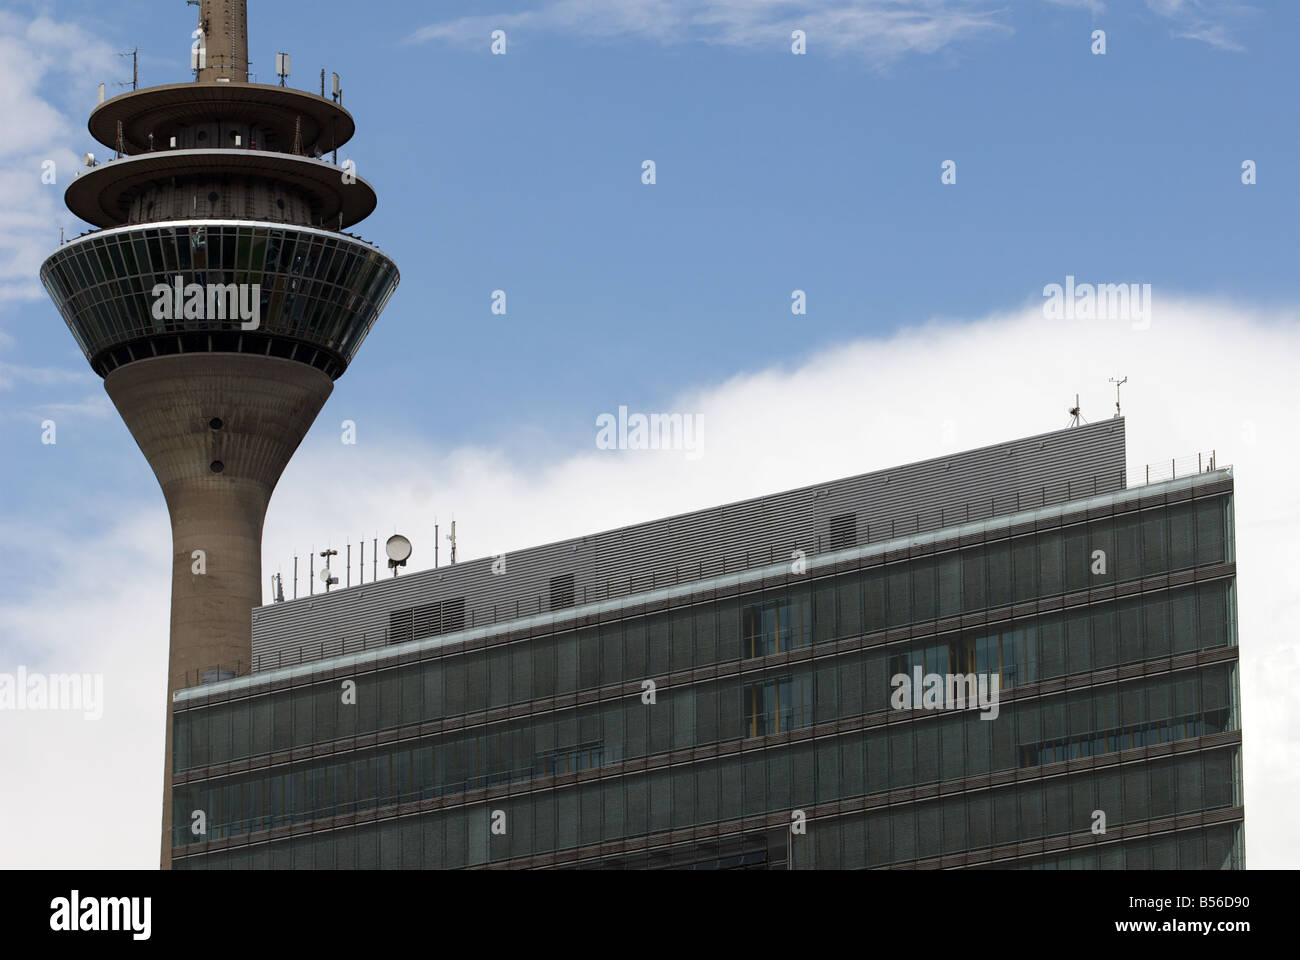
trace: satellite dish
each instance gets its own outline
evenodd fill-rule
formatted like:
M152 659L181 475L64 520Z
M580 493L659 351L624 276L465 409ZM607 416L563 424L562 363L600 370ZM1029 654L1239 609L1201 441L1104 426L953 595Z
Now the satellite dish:
M386 541L385 549L391 565L397 564L404 565L412 552L412 546L409 540L401 535L394 535Z
M322 582L328 584L337 582L337 577L333 577L331 572L328 568L324 568L319 573L319 577Z

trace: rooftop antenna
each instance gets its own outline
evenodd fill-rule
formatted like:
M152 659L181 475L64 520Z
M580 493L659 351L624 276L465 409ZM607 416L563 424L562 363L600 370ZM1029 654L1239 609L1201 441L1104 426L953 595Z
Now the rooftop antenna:
M339 74L336 72L332 72L332 100L342 106L342 93Z
M385 549L388 557L388 566L393 572L394 577L398 576L397 567L405 566L412 552L412 546L409 539L399 534L395 534L386 541Z
M1116 411L1114 417L1119 418L1122 416L1120 398L1120 388L1129 381L1126 375L1121 381L1113 377L1108 382L1116 384Z
M281 603L285 602L282 579L282 575L278 572L272 577L273 583L272 589L273 603Z
M1068 410L1071 419L1067 426L1070 427L1079 427L1081 422L1087 424L1086 419L1082 418L1081 411L1081 407L1078 394L1076 394L1076 400L1075 405Z
M435 570L438 566L439 560L439 526L435 515Z
M451 523L451 531L448 537L451 546L450 557L450 562L453 566L456 561L456 548L457 544L456 537L456 522L453 516Z
M138 89L138 47L137 47L128 52L119 53L118 55L124 57L131 56L133 61L133 77L131 83L131 89L134 91ZM116 83L118 87L126 87L126 81Z
M280 80L280 86L285 87L287 78L290 74L290 63L291 59L289 53L276 53L276 74Z
M338 550L326 549L319 554L325 559L325 566L320 573L320 578L325 585L328 594L330 586L339 583L339 577L332 575L330 568L330 559L334 556L338 555Z

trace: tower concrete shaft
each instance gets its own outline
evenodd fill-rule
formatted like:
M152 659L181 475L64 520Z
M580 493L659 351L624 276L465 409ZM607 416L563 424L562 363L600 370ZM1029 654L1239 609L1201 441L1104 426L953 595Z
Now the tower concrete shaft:
M247 83L248 76L247 0L200 0L199 26L203 29L206 48L206 66L199 68L197 80L202 81L221 81Z
M323 373L305 365L266 356L189 356L148 359L119 368L105 379L105 388L156 475L169 510L173 542L173 559L163 807L162 866L167 869L171 857L172 693L185 687L238 675L248 670L251 657L251 609L261 603L261 537L266 510L279 476L332 391L332 381Z

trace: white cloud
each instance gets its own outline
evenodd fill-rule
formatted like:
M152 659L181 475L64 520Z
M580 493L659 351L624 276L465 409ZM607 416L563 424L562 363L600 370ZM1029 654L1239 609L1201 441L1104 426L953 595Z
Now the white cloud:
M1101 0L1045 0L1051 5L1080 8L1086 9L1095 16L1106 12L1106 4Z
M41 385L86 384L94 379L93 375L85 371L60 368L23 366L0 361L0 389L6 389L19 382ZM4 340L0 340L0 346L4 346Z
M4 772L0 809L5 817L25 817L0 824L0 864L7 868L156 868L162 789L161 775L169 618L170 536L160 493L156 509L134 508L103 537L71 542L43 518L30 516L2 531L10 543L64 545L55 557L44 551L37 562L54 564L52 572L19 600L0 600L0 672L14 674L19 664L31 671L103 675L103 718L87 719L77 712L0 712L0 767ZM88 499L97 494L91 482L85 491ZM120 505L105 505L107 515Z
M39 421L49 417L75 419L104 419L112 409L111 403L102 390L94 390L79 401L54 403L35 401L31 395L34 389L45 387L89 387L98 383L100 379L90 370L13 364L0 359L0 392L7 391L21 385L26 388L21 406L10 404L0 410L0 420L20 420ZM11 336L0 331L0 350L10 347L15 342Z
M1174 37L1200 41L1220 49L1232 52L1244 52L1245 47L1231 37L1231 25L1239 23L1244 16L1257 12L1254 8L1237 0L1147 0L1147 7L1160 16L1174 22Z
M1231 38L1228 33L1228 28L1223 24L1200 24L1175 32L1174 36L1183 39L1190 39L1200 41L1217 48L1232 52L1245 52L1245 47Z
M0 302L45 297L38 279L39 264L57 247L61 225L72 235L80 222L63 207L63 191L78 169L83 146L91 140L81 124L94 106L96 85L120 70L120 62L107 45L75 24L58 22L42 16L31 19L0 10L0 128L6 132L0 143ZM53 160L56 184L42 183L43 164Z
M416 31L409 39L415 42L440 41L487 47L492 30L503 29L514 43L530 34L551 33L594 39L640 37L664 44L696 42L735 47L781 49L789 45L791 30L802 29L807 33L809 49L819 48L835 54L853 54L881 66L910 53L931 53L989 33L1010 34L1009 8L978 0L612 0L595 6L587 0L538 0L531 8L516 12L466 16L435 22ZM1244 49L1231 35L1232 26L1255 9L1237 0L1147 0L1148 9L1173 23L1175 37L1201 41L1221 49L1236 52ZM1049 5L1087 10L1095 18L1109 11L1105 0L1042 0Z
M1005 11L981 0L615 0L597 5L585 0L547 0L523 12L468 16L434 23L419 30L410 38L415 41L437 40L486 45L492 30L555 33L591 38L640 36L664 44L699 42L726 46L788 48L792 30L805 30L809 45L837 53L852 53L874 62L887 62L910 52L932 53L951 44L991 32L1010 33L1003 19Z
M1300 835L1290 799L1300 790L1300 664L1293 638L1300 633L1300 510L1293 491L1300 464L1292 439L1290 403L1300 351L1300 312L1264 312L1228 303L1178 302L1156 290L1151 330L1137 332L1125 323L1046 322L1038 305L968 324L930 324L887 339L867 339L815 356L790 369L758 371L685 393L661 408L705 416L705 455L696 461L671 453L597 451L595 417L624 400L612 395L600 410L576 411L573 416L591 430L592 444L528 466L491 444L447 450L428 438L386 435L382 421L360 419L357 446L340 444L337 423L350 416L349 378L341 380L308 445L290 466L270 507L263 573L292 572L292 554L351 543L401 530L415 542L411 570L431 565L434 516L456 515L464 560L1063 427L1077 391L1087 420L1106 419L1114 408L1110 377L1123 374L1131 469L1212 448L1236 469L1241 653L1250 866L1300 866ZM80 544L30 597L0 603L0 670L11 670L17 649L31 668L85 670L98 663L109 673L110 714L88 736L85 723L0 715L0 769L19 773L0 796L0 865L152 866L156 850L169 572L166 521L161 495L150 491L151 508L105 503L103 513L130 518L101 538ZM114 830L67 830L87 817L87 782L113 809L88 808L91 816L114 816Z

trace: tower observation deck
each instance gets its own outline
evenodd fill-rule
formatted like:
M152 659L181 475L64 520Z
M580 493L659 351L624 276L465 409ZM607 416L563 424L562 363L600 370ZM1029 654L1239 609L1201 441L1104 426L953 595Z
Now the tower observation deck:
M195 81L139 89L107 100L92 111L88 131L116 157L85 169L65 190L67 208L96 229L60 246L40 267L41 280L152 468L168 505L174 538L162 863L170 865L171 693L197 678L213 680L232 676L251 660L251 609L261 603L261 536L265 512L278 478L399 283L397 265L375 246L343 232L376 209L376 192L355 171L326 159L354 135L354 118L334 99L290 88L248 83L246 0L200 0L194 53Z

